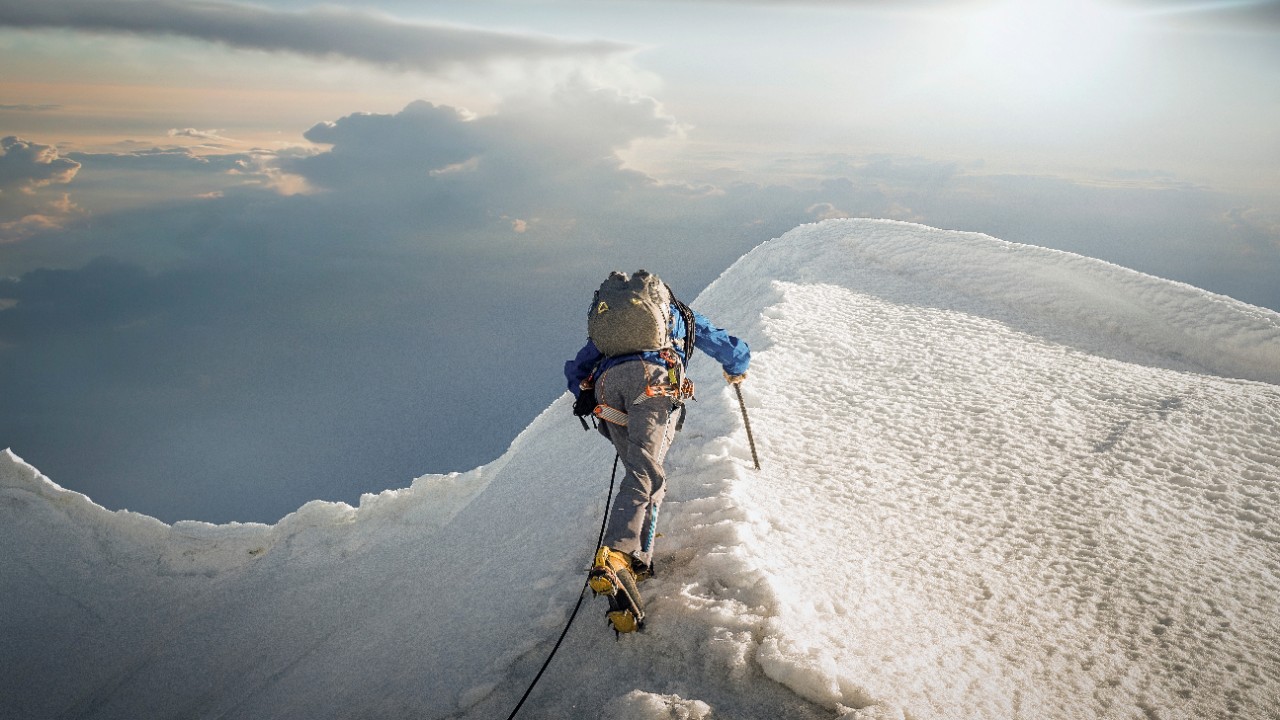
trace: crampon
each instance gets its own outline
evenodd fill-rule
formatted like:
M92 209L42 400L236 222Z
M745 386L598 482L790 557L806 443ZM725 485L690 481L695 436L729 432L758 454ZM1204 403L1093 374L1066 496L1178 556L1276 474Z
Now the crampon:
M644 627L644 614L642 602L636 586L636 580L629 557L603 545L597 552L588 579L588 584L595 594L606 596L609 602L609 609L606 614L606 619L617 635L639 631Z

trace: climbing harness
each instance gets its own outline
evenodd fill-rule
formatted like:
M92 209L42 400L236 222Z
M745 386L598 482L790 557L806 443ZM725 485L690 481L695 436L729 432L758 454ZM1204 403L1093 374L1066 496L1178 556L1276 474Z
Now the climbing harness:
M545 661L525 692L507 719L514 720L521 708L532 692L552 661L568 633L585 598L589 585L590 577L584 583L576 603L559 637ZM616 479L616 473L619 461L619 456L615 455L608 494L605 505L605 511L593 556L598 553L603 544L603 539L609 514L609 510Z
M687 366L692 350L692 331L686 334L685 353L685 362L681 363L680 359L672 349L665 349L659 354L667 366L667 383L663 385L646 387L645 393L647 397L664 396L670 398L673 411L679 412L674 429L678 432L682 430L687 412L685 401L691 399L696 401L694 383L687 375Z
M672 410L681 409L681 415L677 425L677 431L683 423L684 400L693 398L694 384L691 379L682 376L680 363L673 351L663 351L663 360L668 363L667 383L650 384L630 403L634 405L651 398L660 397L668 398L672 405ZM624 427L628 425L628 415L626 411L600 402L594 409L593 416L615 425Z
M651 385L647 387L645 392L648 397L661 396L671 397L675 401L681 401L694 397L694 384L685 372L686 365L680 361L674 350L664 349L658 354L667 366L666 384L660 385Z
M628 423L627 412L602 403L596 406L594 413L595 417L612 424L625 427Z

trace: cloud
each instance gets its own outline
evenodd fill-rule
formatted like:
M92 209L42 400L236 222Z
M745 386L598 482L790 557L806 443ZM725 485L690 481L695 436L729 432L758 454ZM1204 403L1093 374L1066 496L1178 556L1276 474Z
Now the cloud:
M283 171L280 166L282 159L314 155L313 148L293 148L280 150L198 154L188 147L152 147L125 152L69 153L68 157L80 163L81 169L76 179L77 198L93 212L110 213L125 208L195 198L212 198L242 188L268 188L282 195L292 195L310 192L311 188L303 178Z
M0 26L23 28L59 28L90 32L183 36L245 49L295 53L315 57L341 57L401 69L433 73L459 66L482 65L495 60L534 60L570 57L600 57L626 52L634 48L620 43L601 40L569 40L529 33L503 32L440 24L411 23L378 14L333 7L325 7L293 12L235 3L165 0L0 0Z
M480 151L480 142L466 116L454 108L437 106L424 101L416 101L395 115L360 113L313 126L303 136L312 143L329 146L328 152L295 160L289 165L318 186L335 188L365 186L371 183L412 183L415 178L422 179L440 175L446 169L467 161Z
M38 232L60 227L65 220L75 214L76 208L65 193L56 193L51 198L44 188L69 183L79 172L81 164L72 159L61 157L55 147L26 141L14 135L0 139L0 243L16 242Z
M206 142L219 143L228 142L231 140L221 135L219 130L201 130L194 128L175 128L169 130L167 134L169 137L193 139Z
M281 170L281 159L314 155L314 148L294 148L271 151L198 154L187 147L154 147L118 152L72 152L60 156L55 148L17 138L5 138L0 164L0 243L13 244L19 241L58 242L60 237L48 231L69 227L70 221L98 217L108 217L124 209L219 197L238 190L266 188L281 195L294 195L313 191L305 179ZM70 183L70 192L63 192L59 186ZM48 252L36 251L47 258Z
M77 214L80 209L70 201L70 196L64 193L61 197L47 202L42 209L22 215L13 220L0 221L0 244L20 241L35 235L63 228L67 220Z
M883 180L923 187L940 187L945 185L961 173L961 168L957 163L936 161L917 157L895 157L876 155L866 159L850 169L853 176L875 180Z
M15 136L0 138L0 193L7 193L15 189L24 192L55 183L68 183L75 176L80 166L76 161L60 157L55 147L29 142Z
M624 168L617 152L641 137L663 137L676 131L676 124L654 99L591 86L576 81L567 83L548 98L509 100L491 115L476 118L456 109L417 101L395 114L359 113L311 127L305 138L329 148L313 156L280 160L282 171L304 178L310 186L334 192L330 202L388 207L402 215L407 208L475 226L511 218L539 217L543 228L560 227L579 218L604 212L623 195L630 201L657 185L650 177ZM538 226L527 222L526 232Z
M848 213L838 208L830 202L816 203L806 208L806 213L812 216L814 220L822 220L851 217Z
M179 172L184 171L225 172L239 167L241 162L252 156L248 153L241 153L221 155L199 155L186 148L152 148L116 153L94 153L78 152L68 153L67 157L78 162L86 174L95 170L120 169Z
M1260 258L1273 257L1276 253L1280 253L1280 214L1275 211L1268 211L1253 207L1234 207L1223 213L1223 219L1227 226L1246 242Z

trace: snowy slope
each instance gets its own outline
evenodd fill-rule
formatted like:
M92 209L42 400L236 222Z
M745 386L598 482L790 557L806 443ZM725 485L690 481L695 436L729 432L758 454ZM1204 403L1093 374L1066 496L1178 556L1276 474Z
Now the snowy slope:
M844 219L801 227L748 253L698 298L695 306L752 343L755 359L745 390L765 469L753 472L736 403L705 356L692 363L700 397L667 463L673 483L664 511L658 577L644 584L652 618L648 632L616 642L604 625L602 601L590 600L521 717L822 718L1277 717L1280 709L1280 314L1078 256L903 223ZM578 596L604 508L612 457L602 439L580 430L564 398L533 422L500 460L465 474L421 477L409 488L365 497L358 508L314 501L275 525L164 524L138 514L108 511L42 477L10 452L0 463L0 718L505 718L544 658Z

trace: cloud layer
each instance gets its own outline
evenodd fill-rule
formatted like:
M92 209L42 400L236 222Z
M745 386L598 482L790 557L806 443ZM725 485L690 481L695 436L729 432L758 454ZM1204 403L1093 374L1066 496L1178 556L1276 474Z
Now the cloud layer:
M184 36L246 49L293 53L316 57L342 57L400 69L435 72L462 65L476 65L498 60L532 60L582 56L607 56L633 49L625 44L600 40L568 40L528 33L502 32L457 26L403 22L387 16L335 7L289 12L236 3L165 0L0 0L0 26L23 28L57 28L94 32Z
M56 148L24 140L15 136L0 138L0 243L20 240L35 232L57 228L62 221L73 213L74 207L66 194L44 192L49 186L67 184L75 177L81 166L77 161L61 157Z
M358 113L313 127L307 135L328 148L314 157L275 156L256 169L238 155L198 158L177 151L75 155L83 169L72 192L177 182L190 193L197 178L225 191L218 197L175 199L95 217L92 223L27 244L101 256L83 264L32 270L0 283L0 394L15 411L0 415L0 438L49 464L48 471L111 506L141 509L166 519L273 520L314 496L349 500L430 470L463 469L488 461L562 389L557 367L580 340L580 296L609 263L683 254L690 267L670 274L675 283L699 275L705 283L751 240L680 253L689 236L671 231L615 253L617 238L665 192L643 175L623 169L614 151L639 135L668 132L671 123L652 100L575 85L549 101L514 103L495 116L475 119L451 108L416 102L391 115ZM304 178L317 192L287 197L259 185L225 186L233 168L243 181L273 169ZM254 466L252 496L269 498L246 509L229 477L243 477L246 461ZM523 386L497 381L514 373L527 374Z
M14 191L25 192L54 183L67 183L73 178L80 167L79 163L58 156L56 148L26 141L13 136L0 139L0 194Z

